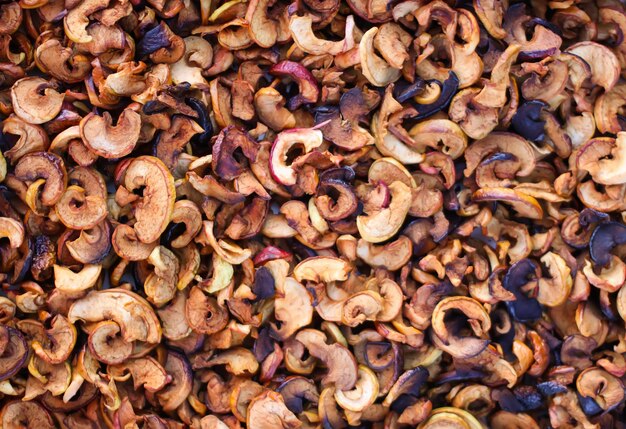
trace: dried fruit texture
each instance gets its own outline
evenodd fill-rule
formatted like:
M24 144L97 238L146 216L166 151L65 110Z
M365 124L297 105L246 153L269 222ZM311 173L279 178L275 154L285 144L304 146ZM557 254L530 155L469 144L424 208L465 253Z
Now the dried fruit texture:
M626 331L626 4L609 0L561 1L331 0L0 0L0 428L90 427L226 429L367 428L617 428L625 426Z

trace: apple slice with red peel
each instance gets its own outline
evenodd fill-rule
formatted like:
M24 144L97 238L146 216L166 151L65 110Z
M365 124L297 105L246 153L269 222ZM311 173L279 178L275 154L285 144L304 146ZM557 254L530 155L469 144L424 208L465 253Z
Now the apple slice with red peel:
M253 261L256 266L261 266L270 261L278 259L284 259L290 261L293 257L293 255L287 251L271 245L266 247L262 250L254 257Z
M317 102L319 95L319 89L317 81L311 72L304 66L294 61L284 60L272 66L269 71L271 75L282 77L289 77L298 84L299 94L290 99L288 104L289 110L294 110L298 108L303 104L308 104Z

